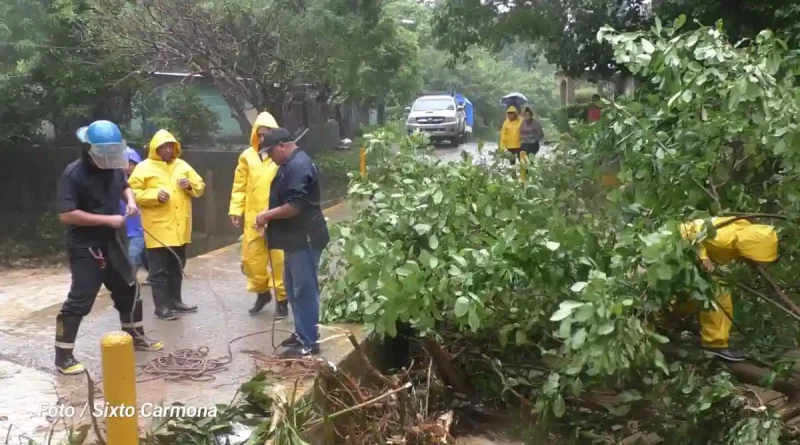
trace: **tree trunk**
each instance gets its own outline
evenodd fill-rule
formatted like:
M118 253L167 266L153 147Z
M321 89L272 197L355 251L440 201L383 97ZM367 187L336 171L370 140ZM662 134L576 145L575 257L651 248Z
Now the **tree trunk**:
M233 94L223 92L223 97L231 110L231 115L237 122L239 124L242 135L246 137L250 135L252 124L244 110L244 108Z
M283 127L286 125L284 121L283 111L284 93L277 93L279 94L270 95L266 102L266 111L273 115L279 125Z
M385 108L386 108L385 102L382 102L377 105L377 122L379 126L382 126L386 124L386 112Z

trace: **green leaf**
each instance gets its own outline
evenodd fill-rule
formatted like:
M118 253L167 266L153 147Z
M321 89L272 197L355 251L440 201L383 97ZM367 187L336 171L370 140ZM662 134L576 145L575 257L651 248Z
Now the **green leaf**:
M661 263L658 267L657 271L657 275L660 280L670 280L673 276L673 271L669 264Z
M519 328L516 332L515 339L516 344L521 346L524 345L528 344L528 340L526 335L524 331L520 329Z
M598 335L607 335L611 333L615 330L615 326L614 323L609 321L605 323L598 328Z
M679 30L686 22L687 18L685 14L680 14L674 21L673 27L675 31Z
M571 291L578 293L582 292L588 285L588 283L586 282L576 282L570 287Z
M688 68L691 71L696 72L700 72L703 70L703 66L697 61L693 61L689 63Z
M402 266L396 269L397 276L398 275L404 277L410 276L414 272L412 270L407 267L403 266Z
M439 204L442 202L444 195L442 191L441 190L437 190L433 195L433 197L434 203L438 205Z
M353 248L353 253L356 257L360 258L364 258L365 254L364 250L360 245L356 244Z
M469 314L468 321L470 328L473 332L477 332L481 325L481 322L479 317L474 306L469 309Z
M625 416L629 414L631 409L631 405L629 404L625 404L621 405L609 408L609 410L612 414L616 416L621 417Z
M430 236L429 241L429 247L433 250L437 249L439 245L439 241L437 236L434 234Z
M365 308L364 313L367 315L372 315L376 313L380 308L380 303L376 302L374 302Z
M580 328L575 334L572 339L572 348L576 350L581 348L584 344L587 336L587 332L585 328Z
M427 233L431 230L432 226L427 224L418 224L414 226L414 228L417 232L419 235L423 235Z
M573 310L574 309L570 308L561 307L550 317L550 321L560 321L568 317L572 314Z
M468 264L466 259L463 257L459 255L454 254L450 256L462 267L467 267Z
M546 247L550 250L553 251L557 251L559 248L561 243L549 241L546 243Z
M557 418L561 418L565 414L566 410L565 402L562 396L559 394L555 396L552 407L553 413Z
M642 47L644 51L648 54L653 54L651 53L655 52L655 48L653 44L648 40L646 39L642 39Z
M583 383L580 378L576 377L573 381L571 385L571 389L573 396L578 397L580 396L583 390Z
M458 317L462 317L468 313L470 305L470 301L467 297L461 296L456 301L454 309L454 314Z

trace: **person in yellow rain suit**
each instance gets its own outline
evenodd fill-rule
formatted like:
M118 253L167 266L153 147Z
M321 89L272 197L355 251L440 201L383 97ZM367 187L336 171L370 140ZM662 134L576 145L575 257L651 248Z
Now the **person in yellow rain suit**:
M723 218L712 218L712 222L717 229L714 238L707 237L699 245L699 256L705 269L711 272L718 265L724 265L736 260L742 260L763 263L771 263L778 259L778 239L776 231L772 226L752 223L743 219L736 220L723 226L726 222L735 218L725 217ZM701 341L702 347L707 351L726 360L735 362L744 360L743 354L729 344L733 313L733 301L729 291L721 286L720 293L715 297L718 308L700 311ZM684 239L694 240L701 233L704 223L702 219L681 225L681 233ZM684 314L697 310L698 304L691 300L677 310Z
M279 127L275 119L269 112L263 112L258 115L251 132L250 147L244 150L239 157L235 173L229 209L229 214L232 224L238 228L244 227L244 234L242 240L242 269L248 280L247 291L257 293L255 304L250 310L251 315L260 312L271 300L271 287L273 278L277 293L275 316L280 319L288 318L288 302L283 282L284 257L283 251L271 249L269 254L272 261L272 276L270 275L266 241L262 233L255 228L256 216L269 207L270 187L279 166L264 153L259 153L259 145L264 136L270 131Z
M184 304L182 298L182 272L186 262L186 246L191 242L192 226L192 199L201 197L205 190L205 182L188 163L181 159L181 145L171 133L161 128L150 141L148 158L138 165L129 178L129 184L141 209L142 224L145 231L145 241L150 269L150 279L156 317L163 320L177 319L176 313L196 312L197 306Z
M516 164L516 160L519 159L522 148L520 130L522 122L519 118L519 114L517 108L511 105L506 112L507 117L502 126L499 144L499 149L502 151L508 151L514 154L515 158L511 162L512 166Z

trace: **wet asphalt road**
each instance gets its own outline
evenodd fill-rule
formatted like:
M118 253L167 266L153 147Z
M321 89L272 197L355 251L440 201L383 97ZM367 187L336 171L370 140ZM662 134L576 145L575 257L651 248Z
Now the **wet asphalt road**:
M43 408L62 407L65 403L79 406L85 403L87 395L85 376L61 376L53 368L53 350L54 320L69 289L69 273L63 269L0 271L0 430L4 434L11 426L13 438L21 435L31 437L42 443L50 422ZM218 358L226 355L229 341L241 335L270 329L273 315L271 303L260 315L252 316L247 313L255 297L245 291L245 280L240 269L240 247L236 244L189 260L183 289L184 301L200 306L197 313L183 315L178 321L162 321L154 318L152 300L149 287L142 287L146 328L149 337L164 340L167 353L183 348L194 349L204 346L209 348L208 357ZM256 371L254 360L240 351L258 351L269 356L274 352L269 334L262 334L237 341L232 347L234 358L227 369L210 382L168 382L160 379L137 384L137 401L157 404L178 401L191 406L208 406L229 401L240 384ZM74 352L97 381L101 378L100 341L104 334L119 329L118 314L103 288L90 315L83 320ZM432 154L448 162L460 160L461 152L477 153L478 144L472 143L456 148L436 148ZM346 203L325 212L333 223L349 217L349 208ZM333 361L346 352L331 344L325 358ZM137 352L137 364L147 364L155 357L155 353ZM288 321L278 322L277 329L290 331L292 324ZM280 343L287 334L278 331L275 341ZM496 150L496 144L486 144L484 151Z

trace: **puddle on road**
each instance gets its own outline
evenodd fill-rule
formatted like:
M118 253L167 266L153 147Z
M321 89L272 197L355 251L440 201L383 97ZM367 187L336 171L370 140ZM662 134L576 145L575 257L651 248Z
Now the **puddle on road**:
M9 445L26 444L30 438L38 443L44 443L52 427L52 422L58 421L59 392L56 388L55 376L49 374L23 367L10 362L0 360L0 394L0 429L2 436L9 436ZM58 440L65 437L63 425L56 428L57 433L53 438L53 443L59 443Z

